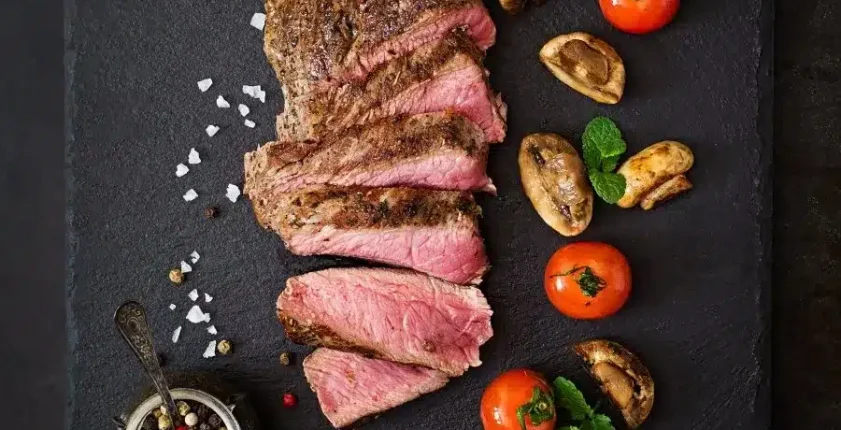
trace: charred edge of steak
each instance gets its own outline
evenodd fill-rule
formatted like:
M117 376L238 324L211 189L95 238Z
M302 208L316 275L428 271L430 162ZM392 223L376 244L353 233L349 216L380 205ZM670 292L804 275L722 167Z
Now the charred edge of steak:
M278 318L285 329L287 338L295 343L317 347L324 347L356 353L368 358L375 358L384 359L380 354L372 349L355 344L342 338L328 327L321 325L305 325L300 323L295 319L287 315L282 311L278 309L277 314Z
M287 206L292 215L291 219L309 219L318 215L330 215L325 223L340 229L371 228L392 228L410 225L419 226L433 226L443 224L455 217L466 217L474 222L480 214L480 209L469 192L435 191L421 189L399 188L331 187L328 186L296 193L295 202ZM323 209L329 205L341 208L334 211Z

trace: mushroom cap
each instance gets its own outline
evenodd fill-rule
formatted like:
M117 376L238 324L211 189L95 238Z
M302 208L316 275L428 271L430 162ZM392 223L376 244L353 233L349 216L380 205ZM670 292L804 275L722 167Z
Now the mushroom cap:
M555 37L547 42L540 50L539 55L541 60L557 78L577 91L601 103L612 104L618 103L623 94L625 83L625 68L622 60L614 49L604 41L584 32L575 32Z

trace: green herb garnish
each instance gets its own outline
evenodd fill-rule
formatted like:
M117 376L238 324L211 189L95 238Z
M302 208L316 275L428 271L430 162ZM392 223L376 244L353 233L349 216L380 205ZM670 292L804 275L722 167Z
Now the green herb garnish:
M554 392L555 402L559 407L568 410L573 421L578 421L577 425L570 425L559 427L559 430L615 430L609 417L603 414L596 413L594 409L589 406L583 395L572 382L567 379L562 377L557 377L554 382Z
M613 172L617 166L619 158L626 150L627 146L622 137L621 132L613 121L605 117L596 117L587 124L582 139L583 157L590 180L597 195L607 202L612 204L617 202L625 193L626 182L623 176Z
M544 422L549 421L555 416L555 406L551 394L544 392L539 387L534 387L533 396L529 402L520 406L517 410L517 415L520 426L524 430L526 429L526 423L525 418L528 416L532 425L536 426Z
M581 273L576 279L576 280L584 295L590 297L595 297L606 285L605 281L596 275L589 266L575 266L571 269L558 275L553 275L561 277L571 275L580 271Z

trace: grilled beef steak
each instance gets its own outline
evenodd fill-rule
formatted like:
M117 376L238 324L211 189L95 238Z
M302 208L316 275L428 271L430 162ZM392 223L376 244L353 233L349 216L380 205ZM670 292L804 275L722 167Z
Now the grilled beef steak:
M482 54L465 34L455 32L432 44L423 46L411 54L394 60L380 67L363 80L308 93L300 97L287 97L285 110L277 118L277 134L280 141L299 141L317 139L355 125L369 123L377 119L404 114L417 114L433 112L452 111L460 113L481 127L488 142L501 142L505 135L505 105L489 87L485 70L481 62Z
M436 113L405 117L389 118L378 121L366 127L355 127L317 142L273 142L245 155L245 194L260 193L262 189L285 193L316 184L378 186L408 186L422 188L461 190L484 190L492 193L496 190L485 172L489 147L484 143L482 131L464 117L454 114Z
M452 284L418 273L404 270L381 268L338 268L314 272L288 279L284 290L277 300L278 317L285 328L287 337L294 342L355 352L371 357L432 368L453 376L460 375L471 366L480 366L479 349L493 334L490 319L492 312L483 294L477 288Z
M360 258L397 266L411 268L457 284L479 283L488 266L482 238L479 234L477 218L480 209L469 192L445 191L405 188L375 188L322 186L287 193L251 196L255 214L260 224L275 231L281 236L290 252L300 255L335 255Z
M324 348L314 350L304 361L302 365L305 376L310 386L316 394L323 413L334 427L339 428L347 426L364 417L376 414L403 404L425 394L442 388L448 381L447 375L437 370L363 357L357 354Z
M266 16L264 50L280 81L297 96L305 93L310 85L332 82L342 83L352 79L360 79L377 66L414 50L420 46L441 38L455 28L463 28L480 49L488 49L495 41L496 29L481 1L477 0L418 0L409 2L389 0L265 0Z

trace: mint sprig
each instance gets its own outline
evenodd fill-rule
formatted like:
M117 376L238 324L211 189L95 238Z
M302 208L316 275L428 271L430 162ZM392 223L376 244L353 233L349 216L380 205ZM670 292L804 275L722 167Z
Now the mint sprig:
M582 146L584 163L587 168L589 178L597 195L608 203L614 204L625 194L626 181L623 176L613 172L618 165L619 157L626 151L627 146L617 125L607 117L596 117L588 123L582 136Z
M562 426L557 430L615 430L609 417L603 414L596 413L594 409L589 406L580 390L568 379L562 377L558 377L553 381L555 404L560 408L566 409L569 413L572 420L577 421L577 425L570 425Z

